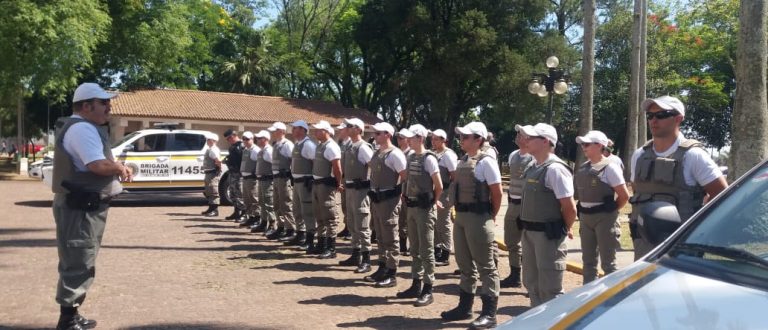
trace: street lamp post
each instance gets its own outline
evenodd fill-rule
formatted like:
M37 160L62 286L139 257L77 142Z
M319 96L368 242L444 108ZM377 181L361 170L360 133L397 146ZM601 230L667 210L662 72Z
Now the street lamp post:
M562 95L568 90L567 74L561 69L557 68L559 64L559 59L555 56L551 56L545 60L548 68L548 73L533 73L531 82L528 86L528 90L531 94L535 94L541 97L549 96L547 119L548 124L552 124L553 120L553 98L554 94Z

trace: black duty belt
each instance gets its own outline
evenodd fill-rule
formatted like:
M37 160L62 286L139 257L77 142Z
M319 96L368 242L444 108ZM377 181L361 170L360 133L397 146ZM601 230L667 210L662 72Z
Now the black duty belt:
M355 180L352 182L346 182L344 185L345 188L350 189L369 189L370 187L370 181L368 180Z
M257 180L260 181L269 181L273 180L274 176L272 175L259 175L261 176L257 176Z
M520 225L522 228L521 229L532 231L536 231L543 232L545 231L547 226L546 223L540 222L531 222L522 220L518 220Z
M273 176L275 179L286 178L291 178L292 176L291 172L288 170L281 170L277 172L279 173L273 175Z
M577 211L580 213L586 214L609 213L615 211L617 208L615 201L611 199L610 201L607 201L602 204L592 207L583 207L580 201L577 205Z
M491 213L492 207L490 202L480 202L478 203L457 203L455 206L457 212L470 212L480 214Z
M307 182L310 183L314 180L312 176L302 176L304 177L300 177L294 178L294 182L299 183L303 183Z
M220 170L214 169L206 169L208 170L204 170L202 171L206 174L215 173L216 173Z
M322 184L325 185L332 187L337 187L338 183L338 181L333 177L323 177L325 178L316 179L311 183L314 185L318 185Z
M384 190L380 190L378 189L369 191L368 194L372 202L377 203L384 202L382 201L388 200L395 197L399 197L402 193L402 185L398 185L392 189Z
M406 207L416 207L426 209L430 209L434 203L435 199L432 193L422 193L424 194L419 194L415 197L406 197L405 201Z
M517 220L518 226L521 230L544 232L548 240L559 240L567 234L567 230L562 220L558 220L553 222L531 222L522 220L518 218Z
M257 178L256 175L245 175L247 176L243 176L242 179L255 179Z

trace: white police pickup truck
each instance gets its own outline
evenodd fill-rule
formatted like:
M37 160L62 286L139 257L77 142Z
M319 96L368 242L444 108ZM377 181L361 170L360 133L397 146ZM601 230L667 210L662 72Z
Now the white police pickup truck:
M122 162L133 170L133 181L123 183L124 190L128 192L194 191L204 191L204 174L202 170L203 158L206 148L206 135L212 132L200 130L175 129L173 125L157 125L157 128L141 130L129 134L112 145L112 151L116 160ZM229 204L230 200L227 191L228 187L226 165L222 165L222 179L219 186L222 203ZM44 182L50 187L52 165L42 168ZM226 149L222 154L222 159L227 155Z

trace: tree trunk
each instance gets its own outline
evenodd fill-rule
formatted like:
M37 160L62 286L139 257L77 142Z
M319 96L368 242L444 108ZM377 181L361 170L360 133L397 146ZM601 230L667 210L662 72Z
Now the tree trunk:
M768 0L742 0L740 9L739 22L739 34L736 67L736 78L737 86L732 123L732 147L730 161L729 180L735 180L768 156L768 99L766 81L768 66L768 39L766 35L766 17L768 13Z
M640 46L640 32L641 28L640 24L641 8L641 0L635 0L633 19L632 46L630 69L630 90L628 111L624 153L623 158L625 165L625 177L629 179L631 167L631 157L637 147L639 102L638 97L639 78Z
M646 86L647 82L646 77L647 49L647 0L639 0L643 2L641 6L640 41L639 67L638 88L638 106L647 97ZM637 138L637 146L639 147L643 145L647 142L647 121L642 110L638 108L638 117L637 121L638 125Z
M17 98L17 144L16 142L18 153L22 157L27 156L23 154L24 138L24 107L23 88L21 85L16 88Z
M594 86L594 71L595 49L594 45L596 24L595 11L595 0L584 0L583 5L583 25L584 29L583 42L582 69L582 84L581 105L579 135L583 136L585 134L593 128L593 108ZM582 152L577 152L576 159L576 164L580 164L585 161L585 157Z

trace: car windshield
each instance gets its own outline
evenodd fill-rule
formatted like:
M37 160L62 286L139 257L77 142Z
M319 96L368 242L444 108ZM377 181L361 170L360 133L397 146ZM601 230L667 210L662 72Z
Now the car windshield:
M138 131L135 132L133 132L125 136L121 139L119 141L115 142L112 144L111 148L115 148L139 134L141 133Z
M674 246L671 251L673 256L682 256L686 258L693 258L722 266L728 271L742 275L768 279L768 163L764 163L755 171L730 190L729 194L717 202L718 204L702 215L695 227Z

